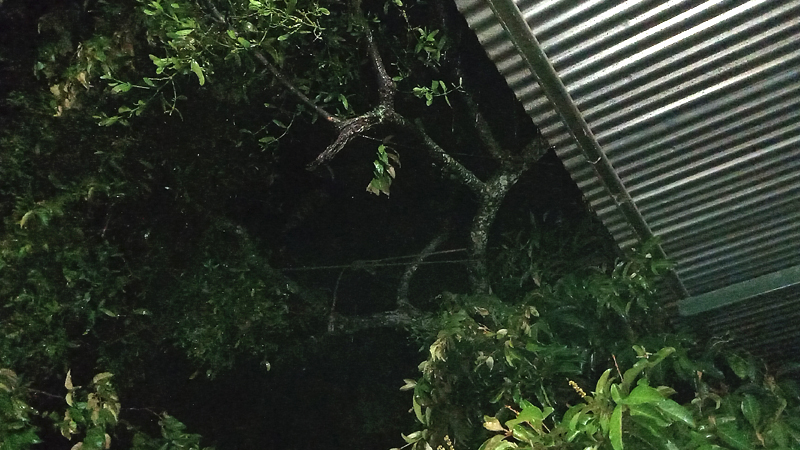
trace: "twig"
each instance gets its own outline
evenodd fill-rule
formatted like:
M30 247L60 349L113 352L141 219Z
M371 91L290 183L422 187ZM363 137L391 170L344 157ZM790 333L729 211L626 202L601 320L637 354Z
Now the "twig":
M616 358L616 356L612 354L612 357L621 382L624 382L623 376L618 365Z
M328 332L333 332L335 328L335 310L339 285L344 273L348 268L342 268L336 282L332 297L332 301L329 316L328 328Z
M46 397L55 399L64 400L64 397L39 390L30 388L27 388L27 391L31 393L41 395Z

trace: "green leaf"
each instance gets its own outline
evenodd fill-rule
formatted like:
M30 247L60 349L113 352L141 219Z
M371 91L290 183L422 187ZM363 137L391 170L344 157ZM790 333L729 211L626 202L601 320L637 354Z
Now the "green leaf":
M656 407L667 416L681 421L692 427L695 427L694 419L691 413L685 408L676 402L670 399L663 399L655 405Z
M239 37L238 36L237 41L241 46L245 48L249 48L251 47L251 43L247 40L241 37Z
M399 390L404 391L414 389L417 384L416 380L410 379L404 379L405 384Z
M650 365L649 361L645 359L640 359L629 369L624 372L621 387L623 391L627 392L629 388L642 371Z
M484 442L481 446L479 450L504 450L510 448L514 448L518 447L515 444L505 440L507 436L501 435L496 435Z
M202 68L199 65L195 60L192 60L191 63L190 68L191 66L191 71L198 77L200 86L204 86L205 80Z
M612 372L612 369L607 369L601 376L596 385L595 394L599 396L605 394L609 378Z
M771 427L766 431L765 435L773 440L779 447L784 448L789 447L789 433L785 424L781 421L777 421L772 423Z
M644 384L641 384L634 388L630 395L624 400L624 403L630 405L634 405L646 403L656 403L664 399L660 392L656 389Z
M413 409L416 417L419 422L423 424L425 423L424 418L421 407L417 399L416 395L412 397L412 399Z
M17 223L21 228L25 227L29 219L34 216L34 211L32 210L27 212L26 212L21 219Z
M727 355L727 360L729 365L733 371L739 378L743 379L747 378L750 373L749 366L748 362L743 358L735 354Z
M738 450L752 450L748 436L733 423L732 422L719 424L717 426L717 435L728 445Z
M623 450L622 433L622 417L623 405L617 405L612 413L609 425L609 438L614 449L615 450Z
M113 377L113 374L109 372L105 372L97 374L93 378L92 383L96 385L97 384L101 381L109 378Z
M544 415L541 409L534 405L530 405L525 407L520 413L517 418L523 421L527 421L533 424L541 423L545 416Z
M618 404L622 404L624 400L621 395L618 384L612 384L610 390L611 392L611 396L614 402Z
M668 427L672 422L667 421L657 408L650 404L638 404L629 406L631 416L645 417L652 423L660 427Z
M421 431L417 431L406 435L401 433L402 438L408 443L411 444L420 440L423 438L423 432Z
M126 83L122 83L118 84L112 88L111 92L116 94L117 93L121 93L128 92L132 87L131 83L125 82Z
M99 310L106 315L110 317L117 317L119 316L115 313L114 312L102 307L100 307Z
M744 416L754 429L757 429L761 418L760 402L751 394L745 394L741 404L741 409Z

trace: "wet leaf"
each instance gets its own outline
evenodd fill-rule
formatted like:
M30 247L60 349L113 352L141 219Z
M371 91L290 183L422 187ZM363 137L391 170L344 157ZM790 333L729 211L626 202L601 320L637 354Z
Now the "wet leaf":
M612 413L609 425L609 438L614 449L615 450L623 450L622 433L622 417L623 405L617 405Z
M761 418L761 410L759 401L751 394L745 394L741 404L741 409L744 416L754 429L757 429Z

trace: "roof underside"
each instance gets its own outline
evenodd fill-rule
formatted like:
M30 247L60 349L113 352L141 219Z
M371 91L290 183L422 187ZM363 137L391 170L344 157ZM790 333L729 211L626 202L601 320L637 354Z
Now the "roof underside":
M456 0L456 4L529 115L557 152L584 195L622 248L634 246L643 235L598 169L598 161L585 148L586 135L602 153L602 162L615 173L627 201L653 235L659 236L665 255L676 264L675 275L690 297L680 301L684 314L737 303L737 308L764 309L764 314L736 315L736 327L749 327L747 320L768 321L786 312L772 304L800 306L799 290L786 287L800 282L800 239L800 1L672 1ZM768 294L736 295L705 305L707 295L723 289L753 288L752 280L774 273L783 273L782 285ZM542 51L565 95L561 100L554 98L547 75L529 58L526 47ZM570 126L570 112L560 105L568 98L585 131ZM522 33L503 10L513 13L526 28ZM734 307L713 312L723 316ZM800 350L797 333L793 344Z

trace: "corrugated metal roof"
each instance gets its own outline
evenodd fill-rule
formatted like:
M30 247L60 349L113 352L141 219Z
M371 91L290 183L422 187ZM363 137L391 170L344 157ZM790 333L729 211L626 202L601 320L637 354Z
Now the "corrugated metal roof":
M527 25L529 37L514 29L498 9L497 3L510 4L512 0L455 0L458 7L530 116L553 146L585 196L622 248L637 244L637 229L631 221L585 154L553 96L548 98L523 47L526 39L542 50L651 233L660 237L665 254L677 264L675 273L692 297L800 264L800 1L702 1L518 0L515 11Z

